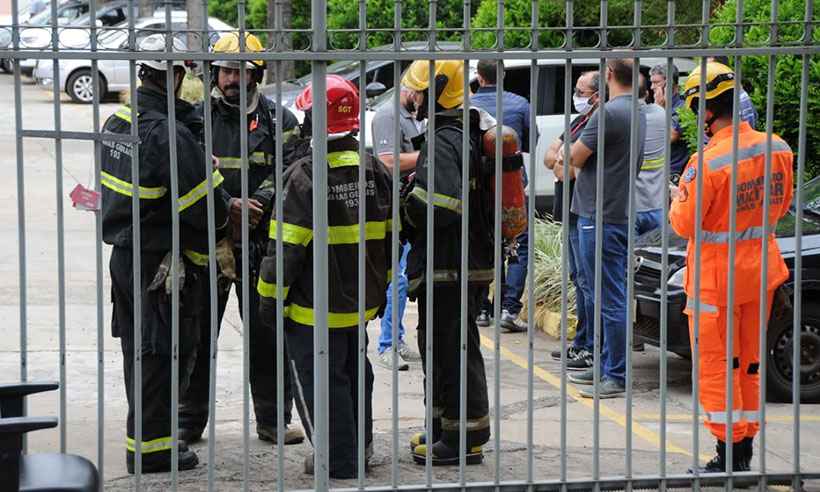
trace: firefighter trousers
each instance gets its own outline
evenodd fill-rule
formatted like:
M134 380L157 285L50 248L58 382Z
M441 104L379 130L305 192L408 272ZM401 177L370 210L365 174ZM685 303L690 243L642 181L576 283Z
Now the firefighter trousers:
M261 257L252 247L249 252L252 259L249 269L249 310L250 318L247 324L250 336L249 353L250 364L249 373L251 391L257 424L275 427L277 423L277 381L276 362L277 352L275 332L264 328L259 321L259 296L256 287ZM208 420L210 360L210 332L211 328L209 303L210 297L210 282L205 287L206 296L201 310L200 337L201 341L188 390L180 402L180 427L203 430ZM222 276L217 283L217 329L219 333L232 285L235 292L241 317L242 313L242 280L233 281ZM292 384L287 354L284 355L284 425L290 425L293 403ZM241 247L235 247L234 251L237 275L241 275ZM259 257L259 261L252 260Z
M329 473L332 478L348 479L357 477L358 395L358 335L357 328L329 329L328 352L328 395L319 395L319 398L327 398L329 403ZM313 430L315 418L313 327L302 325L286 319L285 332L289 352L293 365L292 369L296 393L296 406L309 439L313 442ZM374 379L372 366L366 355L367 340L365 339L364 355L365 360L364 416L365 446L369 445L373 438L372 400Z
M443 441L452 448L458 449L459 443L460 364L461 330L460 311L457 307L461 304L459 283L453 282L435 284L433 296L433 326L429 328L433 337L433 395L425 395L425 404L432 404L434 434L430 442ZM467 296L467 337L466 414L467 448L482 445L489 440L490 432L488 393L484 362L481 352L480 334L475 322L485 298L486 287L469 285ZM419 292L418 297L419 316L418 335L418 347L423 360L422 365L425 372L425 392L427 373L426 339L429 334L426 319L428 309L425 292ZM440 427L441 435L435 435Z
M155 458L160 453L168 453L170 459L171 444L172 338L171 317L171 299L162 286L158 290L148 291L149 286L165 254L142 252L141 257L141 317L142 343L141 348L142 454L151 454ZM132 249L113 247L110 263L112 301L113 305L112 335L120 338L123 360L124 380L128 405L126 449L129 454L135 450L134 435L136 413L134 356L136 349L134 337L134 303ZM188 376L195 361L199 338L198 321L199 306L203 275L195 266L186 263L186 277L179 304L179 394L184 394L188 383Z
M759 314L760 306L759 301L734 306L733 331L733 366L732 437L732 442L738 442L747 437L753 438L759 430L760 358L759 334L760 324ZM727 335L728 307L701 303L700 313L698 354L699 358L699 399L705 415L705 426L717 439L726 442L728 420L726 386L727 362ZM690 298L685 311L689 317L690 341L694 342L694 301ZM764 329L768 323L774 291L769 291Z

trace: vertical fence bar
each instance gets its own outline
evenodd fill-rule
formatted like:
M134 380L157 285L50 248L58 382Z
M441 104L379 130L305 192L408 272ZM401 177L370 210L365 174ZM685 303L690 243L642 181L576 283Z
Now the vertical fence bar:
M502 167L501 163L502 155L501 149L503 117L503 86L504 66L503 57L496 64L496 99L495 114L497 123L495 129L494 180L495 184L494 201L494 247L493 251L494 265L494 282L493 305L494 333L494 427L493 431L494 445L494 478L496 486L501 483L501 386L500 382L501 348L501 334L502 281L504 265L502 242ZM497 0L497 52L504 52L504 0Z
M357 251L358 291L358 347L357 370L357 463L358 485L361 490L365 487L366 458L365 441L365 398L367 343L367 337L365 317L366 301L365 271L366 265L366 234L365 230L367 189L366 175L366 137L368 129L366 115L366 98L367 74L365 61L359 61L359 88L360 100L359 117L360 121L358 190L359 194L358 214L359 232L359 246ZM359 31L358 36L359 50L363 52L367 50L367 0L359 0ZM397 186L394 178L391 214L392 221L391 236L391 245L397 242L399 224ZM394 443L394 451L393 460L396 460L398 436L397 411L394 405L393 439ZM398 95L399 79L398 63L394 63L393 83ZM374 165L378 159L375 150L376 140L372 137L374 152ZM394 166L398 166L399 158L394 154ZM397 275L395 269L390 279L391 283ZM396 323L395 308L391 319ZM398 284L396 281L393 285L393 292ZM397 124L399 112L395 113ZM397 399L397 390L394 391Z
M403 252L399 250L398 237L399 215L398 211L399 203L399 183L401 175L401 161L400 157L402 137L400 129L400 98L401 94L400 79L401 64L397 60L393 65L393 75L394 87L392 104L394 117L393 138L393 163L391 171L392 197L392 228L390 252L391 257L390 300L391 311L390 315L391 321L391 388L392 405L391 446L391 486L396 489L399 480L398 465L399 416L398 409L399 404L398 391L399 384L398 375L399 354L398 349L399 327L402 322L398 307L399 299L398 294L400 257ZM394 36L393 50L398 53L401 49L400 40ZM395 12L394 22L399 26L401 21L398 16L399 12ZM374 150L378 142L373 141ZM361 71L365 73L364 63Z
M63 186L63 162L62 139L59 135L62 129L61 112L60 69L59 60L56 56L52 61L53 73L53 93L54 97L53 106L54 128L58 135L55 139L55 171L57 226L58 309L59 369L59 416L60 453L65 453L67 445L67 405L66 340L65 285L65 250L64 227ZM57 8L57 0L51 0L51 51L56 54L59 50L59 38ZM91 22L95 21L92 16Z
M312 109L313 123L313 191L312 199L313 205L313 287L315 320L314 333L314 449L315 490L324 491L328 489L329 404L328 399L328 306L328 261L327 257L328 245L327 183L328 179L327 154L327 128L326 77L327 67L324 61L313 61L312 65L313 103ZM326 0L311 0L311 12L313 35L312 51L320 53L327 49L326 27Z
M141 231L139 193L140 178L139 169L139 110L137 86L137 65L136 61L129 61L129 90L132 121L130 135L134 141L132 145L131 173L132 179L132 237L133 289L134 293L133 316L134 326L133 381L134 419L134 460L135 464L134 487L136 491L142 490L141 484L142 466L142 317L136 314L142 312L141 281ZM128 44L130 52L137 51L134 15L128 15ZM129 14L134 12L135 0L128 0ZM171 201L176 201L174 196Z
M459 363L459 482L462 486L466 484L466 472L467 434L466 424L467 420L467 372L466 367L468 360L468 335L469 311L468 307L469 283L469 251L467 245L469 238L469 200L470 154L471 150L470 139L470 99L466 96L469 92L469 60L466 60L463 67L463 89L465 96L462 117L462 168L461 172L462 206L462 214L460 226L461 239L460 264L460 340ZM470 43L469 18L467 14L469 7L468 1L465 5L465 15L464 19L465 31L464 46L467 50Z
M210 347L209 354L208 417L208 461L207 472L209 492L214 492L215 487L216 409L216 375L218 351L218 335L219 331L217 270L215 249L216 235L215 202L213 183L213 133L211 89L212 80L211 75L211 62L203 59L202 66L204 131L205 137L205 152L204 167L207 185L207 194L206 199L208 227L208 271L209 335ZM208 0L202 0L202 23L201 45L203 52L207 52L210 46L210 40L208 24Z
M171 296L171 435L172 440L171 459L171 490L176 492L178 488L178 467L179 459L178 436L179 378L179 337L180 281L178 273L180 266L179 169L176 135L177 134L174 62L169 58L166 62L166 101L168 113L169 156L170 168L171 202L172 223L171 276L172 291ZM173 45L174 37L170 3L165 4L165 37L166 53L174 52Z
M800 478L801 469L800 458L800 427L801 377L797 370L801 365L802 303L803 264L802 255L796 253L794 268L794 308L792 328L793 345L792 362L793 456L793 480L791 485L794 490L799 490L802 486ZM808 115L810 56L804 53L802 61L799 126L797 175L795 208L796 212L795 235L795 251L802 251L803 232L802 228L803 216L803 199L802 190L805 170L807 146L807 133L806 126ZM806 45L811 44L813 39L812 21L813 17L813 1L806 2L803 40Z
M22 112L22 88L20 59L14 59L14 66L15 132L16 152L16 177L18 206L17 211L18 233L18 270L20 346L20 376L21 382L26 382L28 378L27 304L26 227L25 194L24 141L22 134L23 129ZM20 45L19 0L11 0L12 12L12 47L15 52L19 51ZM25 398L22 404L22 414L27 415L27 404ZM24 434L22 453L27 452L27 438Z
M425 408L426 438L432 441L433 437L433 427L432 423L434 402L433 385L434 372L433 357L433 319L435 279L434 274L434 216L433 209L435 186L435 120L436 102L433 95L423 102L428 105L428 119L427 136L428 164L427 177L428 183L426 217L426 255L425 278L426 286L425 290L426 310L425 331L426 371L425 386L426 404ZM426 447L425 468L426 484L428 488L432 488L432 442L428 442ZM431 59L428 63L429 71L428 87L435 87L435 62ZM436 47L432 32L428 42L430 52ZM431 3L430 26L434 25L435 12Z

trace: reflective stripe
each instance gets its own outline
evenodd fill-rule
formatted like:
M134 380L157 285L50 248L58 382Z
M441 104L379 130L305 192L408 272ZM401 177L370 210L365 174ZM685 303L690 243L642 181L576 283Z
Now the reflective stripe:
M640 169L642 171L648 171L660 169L664 167L665 163L665 160L662 156L661 158L644 160L642 165Z
M131 108L127 106L123 106L113 115L129 123L132 123L131 114Z
M467 419L465 426L468 431L471 431L485 429L490 427L490 420L489 415L474 419ZM441 426L442 430L451 431L458 431L460 421L457 419L449 419L445 417L441 417Z
M181 212L195 204L199 200L206 196L208 191L208 184L207 179L197 185L186 194L179 198L178 202L179 208L179 212ZM213 187L215 188L221 184L225 179L217 169L213 174Z
M101 184L107 188L117 193L130 197L132 198L133 184L118 178L104 171L101 171ZM167 189L164 187L147 187L139 186L139 199L157 199L161 198L167 193Z
M706 411L704 414L707 421L711 423L720 424L727 424L728 419L727 416L727 412L721 411L714 412L710 412ZM739 410L734 410L732 413L732 423L738 423L745 420L743 416L743 412Z
M220 169L241 169L242 157L236 157L218 156ZM248 158L249 165L255 165L266 166L270 164L271 160L268 159L268 155L264 152L253 152Z
M332 245L347 244L358 244L359 240L359 224L354 224L349 226L332 226L328 228L328 244ZM386 232L392 228L392 218L385 221L370 221L365 223L365 234L366 240L377 240L386 238Z
M765 155L766 149L766 142L761 142L751 146L738 149L737 157L737 161L749 159L757 156L761 156ZM730 152L715 157L709 160L709 168L714 171L730 165L735 161L730 150ZM772 140L772 152L792 151L789 145L780 140Z
M736 240L740 241L760 239L764 238L768 234L763 226L754 226L738 232L736 234ZM729 232L721 232L703 231L703 242L711 244L728 244L730 239ZM770 225L768 233L772 233L775 231L775 227L771 226Z
M701 312L710 313L718 313L718 306L714 305L702 302L701 301L700 306ZM686 310L690 310L695 311L695 299L687 296L687 302L685 308Z
M743 419L748 423L754 423L759 422L759 411L755 410L743 410L742 415Z
M462 214L462 200L437 193L433 193L433 205L453 211L459 214ZM411 194L427 205L427 190L417 185L412 189Z
M334 152L328 153L327 158L329 167L334 168L352 166L359 166L359 156L358 152L352 151L341 151L339 152Z
M163 451L167 451L172 449L172 437L162 437L148 441L143 441L141 445L141 454L148 454ZM131 438L126 437L126 447L128 451L135 452L135 441Z
M314 309L295 304L291 304L285 308L285 317L287 317L295 322L308 326L314 326L315 322ZM338 313L328 312L328 328L346 328L358 325L360 318L358 312L348 313ZM375 317L378 311L378 307L365 310L365 321L369 321Z
M277 296L277 284L267 282L260 278L258 282L257 289L258 292L261 296L275 299ZM283 291L283 299L287 298L290 288L291 287L287 286L282 289Z
M200 266L207 266L209 257L208 254L202 254L190 249L183 250L183 253L193 264Z
M288 223L282 223L282 240L284 243L295 244L306 246L312 239L312 229ZM277 220L271 220L269 231L269 238L275 240L277 232L278 224Z

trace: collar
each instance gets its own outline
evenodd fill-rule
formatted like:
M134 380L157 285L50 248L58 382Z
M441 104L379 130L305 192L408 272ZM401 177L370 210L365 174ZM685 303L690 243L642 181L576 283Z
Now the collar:
M497 91L497 87L498 86L495 85L491 86L487 86L479 87L477 91L476 90L476 94L481 93L494 93Z
M726 127L713 134L709 141L709 146L714 145L723 140L732 138L733 124ZM750 132L753 130L748 122L742 120L738 127L739 134Z
M327 152L352 151L358 151L359 147L359 142L356 138L351 135L348 135L339 139L330 141L327 142Z
M144 87L138 88L138 112L151 111L159 112L167 116L168 112L166 94ZM183 120L200 119L196 114L195 106L185 101L176 97L175 102L175 107L176 119Z

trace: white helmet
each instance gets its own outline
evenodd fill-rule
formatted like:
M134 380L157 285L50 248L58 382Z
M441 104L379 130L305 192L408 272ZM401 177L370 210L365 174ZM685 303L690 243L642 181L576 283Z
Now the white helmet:
M166 52L166 35L158 33L149 36L145 38L140 42L138 47L139 51L152 52ZM168 63L163 60L141 60L137 62L140 65L144 65L158 71L166 71ZM187 48L184 42L174 36L172 44L172 53L186 52ZM185 60L173 60L173 66L185 68Z

